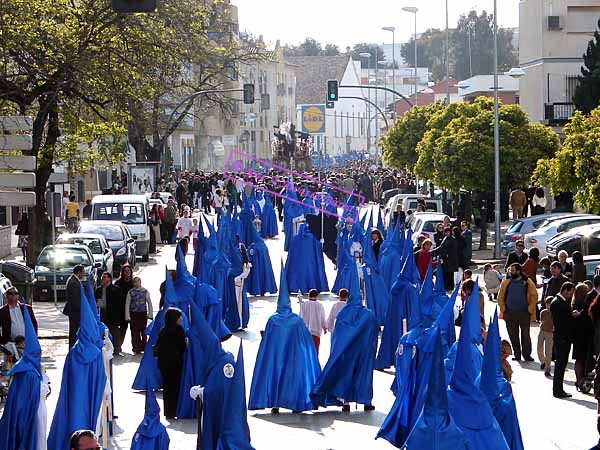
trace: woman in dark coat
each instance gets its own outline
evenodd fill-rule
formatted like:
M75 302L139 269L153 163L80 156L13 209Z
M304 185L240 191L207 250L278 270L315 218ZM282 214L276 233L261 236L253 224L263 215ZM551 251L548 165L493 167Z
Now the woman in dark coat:
M586 304L586 299L589 289L586 284L581 283L576 286L575 294L572 301L572 309L574 318L572 327L573 333L573 358L575 362L576 388L580 391L580 384L585 379L587 372L591 370L593 366L588 362L591 362L593 352L594 328L593 323L588 313L588 310L590 305Z
M377 263L379 259L379 255L380 247L383 242L383 237L380 230L375 228L371 231L371 238L372 242L371 243L373 251L373 252L374 253Z
M182 373L184 354L186 347L185 333L181 325L182 321L182 314L180 310L176 308L170 308L165 312L164 321L164 326L160 332L154 351L157 358L157 364L163 379L163 398L164 406L163 408L166 419L171 419L175 418L180 389L180 382Z
M454 288L454 274L458 269L458 252L457 243L452 234L452 230L449 226L444 229L444 238L439 247L435 250L435 254L440 256L442 263L442 267L444 275L444 282L446 291L452 291Z
M466 247L466 243L464 238L463 238L461 230L457 225L452 228L453 235L456 241L457 245L457 252L458 262L459 268L463 269L468 268L464 266L464 252Z
M438 223L436 226L435 230L436 230L433 237L435 245L436 248L440 246L444 238L444 227L442 223Z

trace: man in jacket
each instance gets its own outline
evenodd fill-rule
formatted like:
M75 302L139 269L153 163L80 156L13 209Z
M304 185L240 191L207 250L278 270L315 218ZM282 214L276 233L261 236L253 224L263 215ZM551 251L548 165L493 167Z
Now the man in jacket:
M120 288L112 283L113 279L112 274L108 272L103 272L101 279L101 286L95 290L95 296L97 304L100 310L100 316L101 320L107 327L113 338L114 355L121 354L121 348L124 336L122 334L121 325L125 320L125 307L124 296Z
M80 322L81 300L81 290L82 286L81 282L85 277L85 267L79 263L73 269L73 273L66 282L66 296L67 298L65 306L63 310L63 314L68 316L69 320L69 348L74 346L76 339L76 334L79 328Z
M17 289L13 286L6 291L6 304L0 308L0 344L5 344L13 341L18 336L25 336L25 328L23 314L23 310L26 306L37 334L38 325L32 307L19 302L19 294Z
M465 246L463 250L464 268L466 269L471 266L473 250L473 235L468 221L464 220L461 223L461 228L462 236L465 242Z
M573 319L579 317L580 312L571 310L571 300L575 291L575 286L570 282L565 282L561 287L560 293L555 296L550 306L554 326L553 339L554 352L556 358L554 375L553 380L553 395L557 398L568 398L573 396L564 391L563 383L565 371L568 363L571 346Z
M509 277L502 281L498 296L498 305L500 309L500 313L499 318L504 319L513 350L514 355L513 360L520 361L522 356L525 361L533 361L531 355L532 347L530 333L530 323L536 320L536 306L538 298L536 286L530 279L522 274L522 266L518 263L513 263L510 267Z
M546 284L546 288L544 292L544 296L543 300L548 297L553 297L560 293L563 284L569 281L569 278L565 276L562 272L562 268L560 262L555 261L550 265L551 277Z
M452 291L454 288L454 274L458 269L459 265L458 256L458 244L452 234L452 230L449 226L444 229L444 238L436 252L441 257L442 267L444 274L444 282L446 291Z
M505 264L505 269L507 272L513 263L519 263L521 266L525 263L528 257L524 250L525 246L523 240L516 241L515 251L510 253Z
M164 219L163 221L165 228L167 243L173 243L176 221L177 223L177 211L173 199L170 198L166 207L164 211Z
M524 191L520 189L514 189L510 194L509 202L513 211L513 219L516 220L522 218L524 214L526 207L526 195Z

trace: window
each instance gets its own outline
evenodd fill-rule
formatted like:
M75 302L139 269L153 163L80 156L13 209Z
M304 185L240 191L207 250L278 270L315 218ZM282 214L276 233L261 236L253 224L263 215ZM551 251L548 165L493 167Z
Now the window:
M93 265L87 252L83 250L75 248L59 248L51 247L43 250L38 259L36 264L37 266L52 267L56 267L57 270L70 268L80 264L87 266Z
M103 235L107 241L121 241L125 239L124 235L123 230L120 226L116 225L100 225L83 221L79 227L78 232L83 233L87 232L91 233L95 233Z
M145 224L145 205L141 203L115 203L113 204L98 204L94 206L93 213L93 219L98 220L109 220L118 221L127 224Z

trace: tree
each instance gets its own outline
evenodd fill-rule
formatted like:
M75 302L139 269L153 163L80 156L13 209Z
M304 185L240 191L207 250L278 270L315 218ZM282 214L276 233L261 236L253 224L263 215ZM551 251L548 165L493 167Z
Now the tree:
M337 45L329 43L325 45L324 52L323 52L325 56L338 56L340 55L340 51L338 46Z
M428 123L429 129L419 147L419 162L417 166L417 174L433 180L436 185L446 188L456 193L462 188L472 191L489 192L493 190L494 178L493 99L480 97L474 103L448 107L435 113ZM553 131L539 124L532 124L521 107L517 105L500 105L500 162L501 186L504 191L527 184L539 159L552 157L559 148L559 139Z
M533 178L539 185L549 185L554 194L573 190L577 190L574 198L577 203L587 210L596 214L600 213L600 108L596 108L586 117L580 110L575 113L568 124L564 128L565 138L559 151L553 158L546 158L538 162Z
M444 80L446 71L445 66L445 32L438 29L429 29L420 35L420 37L417 42L417 63L419 67L427 67L431 69L433 81L438 82ZM406 43L401 46L401 55L408 66L414 67L414 47L415 43L413 37ZM452 55L449 60L452 61Z
M323 56L324 52L323 48L320 42L313 38L307 37L302 43L297 46L284 46L284 56Z
M594 34L594 38L589 42L586 52L583 56L584 64L581 69L581 74L578 78L579 83L574 94L573 101L577 109L581 111L585 114L589 114L594 109L600 105L600 33L597 29ZM600 19L597 26L600 28Z
M382 139L382 144L384 151L384 161L388 166L400 169L405 167L413 171L418 158L416 148L419 143L428 129L428 122L432 115L442 107L439 103L425 106L416 106L412 108L399 120L396 123Z
M375 69L379 61L386 61L385 53L382 47L378 45L365 43L358 43L360 44L355 44L351 52L352 58L357 61L361 61L361 67L364 69L368 68ZM371 55L367 65L366 58L363 58L359 55L362 53L368 53Z
M455 79L462 80L477 75L485 75L493 73L493 47L494 43L493 28L493 16L484 11L478 16L476 11L472 10L467 14L461 15L456 28L452 33L453 58L455 62L453 75ZM507 71L517 63L516 53L513 44L513 31L509 29L498 29L498 62L500 71Z

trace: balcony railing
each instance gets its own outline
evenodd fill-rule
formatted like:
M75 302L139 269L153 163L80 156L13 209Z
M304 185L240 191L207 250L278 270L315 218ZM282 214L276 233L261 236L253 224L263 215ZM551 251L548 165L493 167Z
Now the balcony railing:
M569 120L575 112L575 106L573 103L565 102L557 102L553 103L545 104L545 123L550 126L564 126Z

